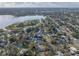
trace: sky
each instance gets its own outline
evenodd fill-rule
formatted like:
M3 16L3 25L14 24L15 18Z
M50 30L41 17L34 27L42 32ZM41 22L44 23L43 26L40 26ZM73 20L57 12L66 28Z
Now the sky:
M14 7L19 7L17 8L22 7L24 8L25 7L53 7L64 8L68 7L69 8L79 8L79 2L0 2L0 7L4 8L7 7L11 8Z

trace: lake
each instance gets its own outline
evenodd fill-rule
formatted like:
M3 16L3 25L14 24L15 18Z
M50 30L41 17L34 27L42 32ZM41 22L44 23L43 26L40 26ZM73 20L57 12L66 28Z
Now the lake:
M16 17L12 15L0 15L0 29L2 29L9 25L16 23L25 21L26 20L31 20L38 19L39 20L45 18L44 16L40 15L27 16L24 16Z

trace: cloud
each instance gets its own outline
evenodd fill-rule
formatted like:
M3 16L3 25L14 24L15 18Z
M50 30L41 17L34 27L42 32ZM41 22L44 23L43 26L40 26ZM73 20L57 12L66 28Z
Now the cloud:
M14 7L79 7L79 3L77 2L46 2L48 3L41 2L43 3L39 2L34 3L36 2L1 2L0 5L0 7L11 7L9 8Z

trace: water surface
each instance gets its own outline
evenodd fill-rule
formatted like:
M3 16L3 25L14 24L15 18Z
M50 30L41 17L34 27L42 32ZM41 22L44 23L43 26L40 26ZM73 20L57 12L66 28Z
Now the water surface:
M23 16L17 17L10 15L0 15L0 29L4 28L9 25L19 22L22 22L26 20L32 20L36 19L39 20L44 18L45 17L40 15L32 16Z

